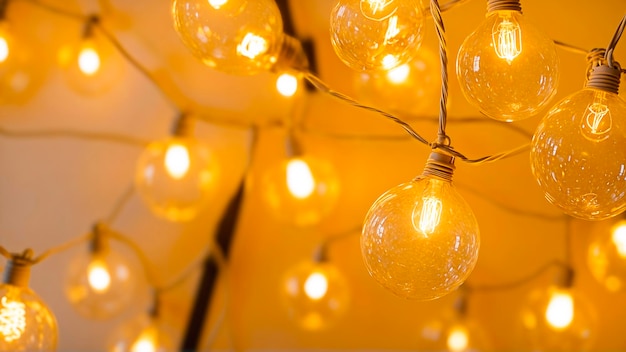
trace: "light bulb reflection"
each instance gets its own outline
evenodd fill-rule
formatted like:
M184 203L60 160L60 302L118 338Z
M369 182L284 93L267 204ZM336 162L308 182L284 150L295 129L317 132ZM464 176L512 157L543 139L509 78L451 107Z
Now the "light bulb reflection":
M297 77L289 73L285 73L280 75L277 79L276 84L277 89L280 94L286 97L291 97L297 92L298 86L298 81Z
M247 33L244 37L241 42L237 47L237 53L242 56L246 57L250 59L254 59L263 54L267 52L268 48L268 42L262 37L252 33Z
M214 8L217 10L218 10L229 1L227 0L208 0L209 4Z
M461 326L455 326L450 329L446 342L448 349L452 352L459 352L464 351L468 348L469 342L469 338L467 330Z
M626 221L620 221L612 230L611 239L618 253L621 258L626 258Z
M326 294L328 290L328 281L326 277L323 273L317 272L313 272L308 277L305 282L304 286L304 290L306 294L310 299L315 300L319 300L323 298Z
M4 62L6 61L8 57L10 52L9 45L7 40L4 36L0 35L0 63Z
M574 317L574 304L572 296L566 292L554 292L551 297L546 310L545 315L546 320L550 326L558 330L566 329L572 322Z
M187 173L190 167L190 159L189 152L185 146L181 144L174 143L168 147L165 155L164 162L167 173L172 177L177 180L183 178Z
M97 292L101 293L107 291L110 286L111 281L111 277L105 265L102 261L98 260L94 260L88 267L88 281L90 286Z
M20 338L26 329L25 304L17 301L11 300L4 296L0 301L0 333L4 338L5 341L10 342L14 341Z
M294 158L288 162L286 170L286 179L289 192L295 197L299 199L304 199L310 196L315 191L315 180L308 164L304 161L300 159Z
M90 45L86 44L81 49L79 53L78 59L78 63L80 71L86 75L90 76L96 74L100 68L101 64L100 56L97 51Z
M520 27L515 18L507 16L500 16L500 21L498 21L494 24L492 36L493 44L496 54L499 58L504 59L510 64L522 51L522 35Z
M383 69L388 70L389 70L397 66L399 62L397 57L393 55L389 54L390 55L386 55L382 60L382 65Z

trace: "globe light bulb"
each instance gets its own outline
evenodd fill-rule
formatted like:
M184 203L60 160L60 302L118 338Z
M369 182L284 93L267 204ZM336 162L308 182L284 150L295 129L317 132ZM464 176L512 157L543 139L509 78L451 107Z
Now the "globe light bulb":
M296 322L300 327L306 330L319 330L326 329L334 324L343 316L349 305L349 291L344 276L330 263L325 261L321 262L306 261L299 264L289 271L285 276L282 287L282 296L290 318Z
M278 91L282 96L286 97L290 97L294 96L298 89L299 83L297 77L292 74L288 73L283 73L277 78L276 85Z
M355 76L355 88L357 96L365 103L379 107L383 109L400 113L413 117L428 115L439 109L438 103L440 91L440 75L438 69L438 59L434 53L426 47L422 47L415 53L415 57L409 62L385 71L361 72Z
M173 136L150 144L139 157L136 170L135 183L142 199L154 213L172 221L187 221L193 219L202 208L207 205L214 193L218 175L218 167L215 157L204 143L192 137L186 136Z
M366 266L371 276L383 286L398 296L410 299L429 300L441 297L455 290L467 279L477 262L480 240L478 225L472 210L452 184L452 175L454 168L454 158L437 151L431 154L423 174L410 182L396 186L379 197L369 210L366 216L361 238L361 251Z
M484 22L464 40L458 52L456 71L461 90L468 101L477 107L482 113L491 118L502 121L516 121L528 118L536 114L545 107L556 93L559 77L559 59L554 42L544 34L527 22L522 15L520 1L488 0L488 13Z
M113 332L109 339L107 351L112 352L158 352L173 351L177 349L179 337L168 325L164 324L158 316L148 315L143 314L128 321Z
M283 31L283 25L280 12L274 1L268 0L210 0L174 0L172 7L175 28L183 42L190 51L207 65L215 69L232 74L253 74L269 70L278 62L285 38Z
M53 314L39 296L28 287L30 268L32 264L31 251L26 251L23 256L15 255L8 263L5 269L5 277L0 287L0 351L50 351L56 349L58 334L57 322Z
M91 241L89 251L83 251L71 261L67 271L65 290L66 297L72 305L82 316L92 319L108 319L118 315L132 303L136 293L137 285L137 275L136 270L121 254L110 247L106 238L106 231L102 228L96 228Z
M358 71L368 71L387 70L411 61L421 44L423 37L423 16L420 2L416 0L340 0L331 12L330 25L331 43L338 57L349 67Z
M338 198L339 190L339 181L333 166L326 160L309 155L302 155L281 161L268 169L263 177L263 193L267 203L274 216L280 221L298 226L310 226L318 223L333 210Z
M567 214L585 220L603 220L614 216L626 210L626 150L622 147L626 142L626 126L619 116L626 116L626 102L616 95L619 84L619 70L599 65L593 71L585 88L565 98L551 109L538 126L532 140L530 158L532 171L547 200ZM605 82L612 82L613 86L607 87Z
M587 264L594 278L610 292L618 292L626 289L626 220L606 222L613 226L608 229L602 223L599 228L592 233L592 238L587 253Z

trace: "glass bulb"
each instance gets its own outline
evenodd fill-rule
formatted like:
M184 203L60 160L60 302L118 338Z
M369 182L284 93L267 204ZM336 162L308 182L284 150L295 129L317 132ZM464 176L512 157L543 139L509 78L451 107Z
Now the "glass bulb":
M617 222L611 221L605 223L612 225L609 229L605 224L600 224L599 229L594 230L592 240L587 252L587 264L594 278L611 292L616 292L623 291L626 287L626 220L621 220Z
M263 181L264 196L276 218L282 221L299 226L309 226L320 222L334 207L338 199L339 187L339 181L333 166L326 160L310 156L300 156L283 161L268 169L264 176Z
M355 80L355 87L358 97L367 103L388 110L395 111L415 116L428 115L439 110L440 78L438 59L433 52L426 47L422 47L415 53L415 57L409 62L388 70L358 73Z
M136 269L121 255L110 248L96 252L84 251L76 256L70 264L67 272L65 290L66 297L75 309L83 316L92 319L108 319L118 315L131 304L135 297L137 277Z
M277 62L283 41L283 25L280 11L273 0L173 0L172 12L176 30L186 47L207 65L215 69L232 74L253 74L268 70Z
M533 348L548 351L580 351L588 349L593 341L596 326L594 313L590 304L582 294L576 290L552 286L548 289L536 290L531 293L521 313L522 322L525 333Z
M173 221L187 221L193 219L197 214L210 200L216 188L218 173L218 165L208 146L192 137L171 137L164 140L153 142L147 147L138 160L135 181L139 193L144 201L154 213Z
M156 318L145 315L141 315L125 323L112 334L108 341L107 351L112 352L162 352L173 351L178 348L178 342L179 338L171 328Z
M325 262L320 263L308 262L302 262L287 273L283 282L282 294L289 316L302 328L308 330L320 330L332 326L345 312L349 304L349 294L347 284L344 277L331 263Z
M421 44L423 37L423 18L421 5L418 0L340 0L333 9L330 18L331 43L337 55L347 66L358 71L366 71L387 70L411 61Z
M20 287L3 283L0 287L0 351L51 351L56 349L58 337L58 331L56 319L44 302L30 289L26 287Z
M286 97L290 97L294 96L298 89L299 82L297 77L289 73L283 73L277 78L276 85L278 91L282 96Z
M626 143L626 125L619 116L626 116L626 103L615 94L592 88L586 88L565 98L551 109L538 126L531 144L530 160L533 174L544 193L547 200L569 215L586 220L600 220L609 218L626 210L626 151L623 147Z
M526 22L521 13L517 11L499 11L489 12L485 21L463 41L458 53L456 70L461 89L466 99L488 117L503 121L516 121L531 117L542 109L556 93L559 77L559 58L553 41L534 27Z
M361 238L361 251L368 271L380 284L400 297L421 300L429 300L441 297L455 290L467 279L477 262L480 240L478 224L470 207L455 189L452 182L429 176L422 175L410 182L402 184L391 189L378 198L372 206L366 216Z

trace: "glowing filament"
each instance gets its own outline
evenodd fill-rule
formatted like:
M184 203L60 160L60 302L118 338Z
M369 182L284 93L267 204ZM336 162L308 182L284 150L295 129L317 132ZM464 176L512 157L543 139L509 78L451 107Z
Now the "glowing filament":
M308 197L315 191L315 182L310 168L307 163L299 159L293 159L288 162L286 170L286 179L289 192L295 197L299 199L303 199Z
M395 56L391 54L389 54L385 56L382 61L382 65L384 69L389 70L397 66L398 64L398 58Z
M217 10L218 10L229 1L227 0L208 0L208 1L211 6Z
M379 21L383 20L394 14L397 10L397 6L389 6L396 0L361 0L360 5L361 13L367 18L372 20Z
M393 39L400 33L400 31L397 24L398 18L397 16L394 16L389 19L388 27L385 36L385 44L391 44L393 43Z
M80 51L78 59L79 68L81 72L89 76L95 74L99 69L101 64L99 55L95 49L90 46L84 45Z
M436 229L439 224L442 210L442 204L441 200L435 197L424 197L422 200L423 203L418 226L419 229L423 234L428 235L432 234Z
M626 258L626 222L622 221L615 226L612 232L611 239L616 248L618 253L622 258Z
M175 179L180 179L184 177L187 173L189 169L190 165L190 159L189 152L185 146L180 144L172 144L167 149L164 162L166 170L169 175Z
M389 81L394 84L401 84L406 82L410 73L410 68L408 64L403 64L388 71L386 75L388 80Z
M324 274L317 272L313 272L306 280L304 286L304 290L306 294L310 299L314 300L318 300L322 298L326 295L328 288L328 280Z
M293 75L288 73L284 73L279 76L276 82L276 86L279 93L285 97L289 97L293 96L296 92L298 88L298 78Z
M9 55L9 46L7 41L5 37L4 36L0 36L0 63L5 62Z
M26 327L25 304L21 302L10 300L5 296L0 300L0 335L3 335L5 341L10 342L19 339L24 332Z
M522 51L522 37L521 30L518 23L511 17L511 21L505 17L502 21L496 24L492 33L492 38L495 51L498 57L506 60L510 64L512 60L516 58Z
M469 343L469 339L468 334L465 328L456 326L451 329L447 338L447 346L450 351L455 352L459 352L463 351L467 349Z
M111 278L109 273L104 263L99 260L95 260L90 263L88 270L88 281L90 286L97 292L102 292L107 291L110 285Z
M130 351L133 352L153 352L157 351L156 340L156 334L153 328L150 327L143 330L139 337L135 341L132 345Z
M612 122L611 115L609 109L605 104L595 102L590 105L587 108L584 120L591 133L596 136L602 136L606 134L611 130L612 126Z
M267 41L263 37L256 35L252 33L247 33L244 37L241 43L237 47L237 53L250 59L254 59L260 55L264 54L268 49L268 45Z
M573 299L569 293L559 292L555 292L552 296L546 310L545 317L549 325L556 329L561 330L569 326L573 320L574 316L574 304Z

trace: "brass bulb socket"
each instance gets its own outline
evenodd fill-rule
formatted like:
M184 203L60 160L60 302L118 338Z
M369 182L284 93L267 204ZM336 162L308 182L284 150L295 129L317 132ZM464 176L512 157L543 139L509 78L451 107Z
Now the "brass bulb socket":
M592 70L587 83L585 87L593 88L612 93L618 94L619 90L620 81L621 75L621 71L619 68L611 67L605 64L596 67Z
M427 176L438 178L445 181L451 182L453 174L455 167L454 163L455 157L438 150L433 150L430 155L428 159L423 172L422 175Z
M26 288L29 286L30 274L30 269L32 264L30 260L19 257L15 257L8 261L6 267L5 267L3 283L19 287Z
M516 11L521 13L522 11L520 0L488 0L487 7L487 12L490 13L494 11Z

